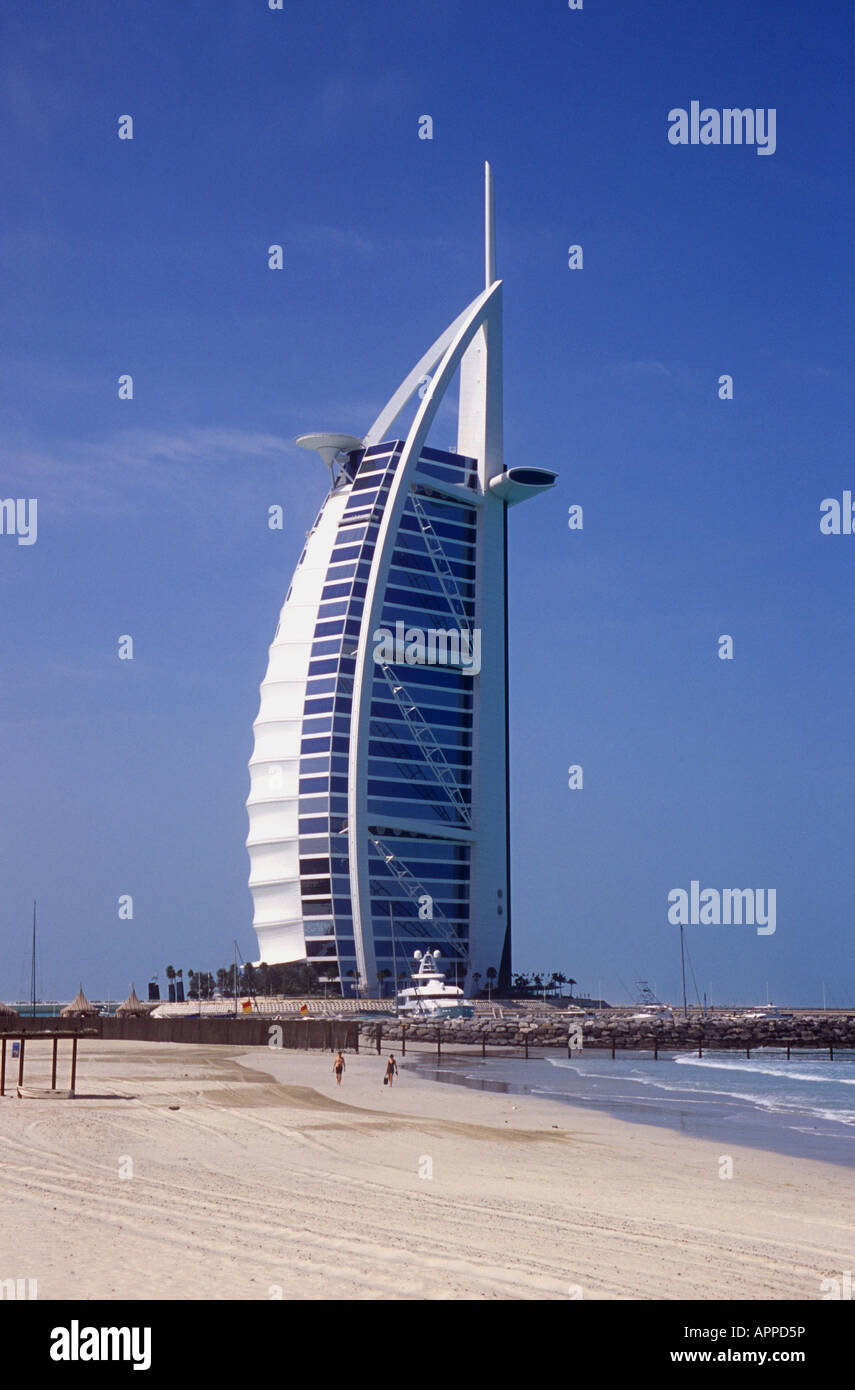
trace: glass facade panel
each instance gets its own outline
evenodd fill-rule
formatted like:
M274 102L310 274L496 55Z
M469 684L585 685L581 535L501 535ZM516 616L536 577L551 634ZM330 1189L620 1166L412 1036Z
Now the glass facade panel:
M421 489L406 495L397 535L388 537L391 557L380 609L382 626L395 633L399 624L427 635L438 664L402 657L370 669L367 747L361 750L367 813L370 921L361 925L372 934L377 971L409 970L414 947L438 947L454 968L463 969L468 951L471 850L466 841L433 837L433 826L451 834L468 832L471 816L474 679L459 669L461 617L469 630L474 622L478 530L475 508ZM357 968L348 827L348 779L356 658L379 527L403 447L397 441L348 456L348 476L340 474L333 492L348 491L318 602L307 673L300 745L298 837L301 905L307 958L322 960L345 994L355 992ZM477 480L475 460L425 447L417 472L459 485ZM364 983L376 991L376 979Z

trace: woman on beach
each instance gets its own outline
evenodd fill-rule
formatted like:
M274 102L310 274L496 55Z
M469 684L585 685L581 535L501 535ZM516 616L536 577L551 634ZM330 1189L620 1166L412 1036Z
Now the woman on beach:
M337 1085L341 1085L342 1075L345 1069L345 1060L340 1049L334 1059L333 1068L336 1078Z
M398 1074L398 1070L394 1054L390 1053L386 1066L384 1080L384 1084L392 1085L394 1076Z

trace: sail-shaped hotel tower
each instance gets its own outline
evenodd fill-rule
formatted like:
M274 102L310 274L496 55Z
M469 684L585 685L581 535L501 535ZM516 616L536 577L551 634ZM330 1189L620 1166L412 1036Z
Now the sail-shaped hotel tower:
M387 992L407 967L415 945L437 947L460 982L493 969L502 985L510 974L506 550L508 508L553 486L556 474L537 467L504 468L502 442L502 285L495 275L492 179L485 166L485 288L441 334L401 384L363 438L333 434L303 435L298 442L318 450L331 470L331 485L294 572L269 653L250 764L249 827L250 883L261 960L271 963L309 961L346 994ZM437 408L459 372L457 450L439 450L426 443ZM420 402L405 438L396 438L395 424L414 397Z

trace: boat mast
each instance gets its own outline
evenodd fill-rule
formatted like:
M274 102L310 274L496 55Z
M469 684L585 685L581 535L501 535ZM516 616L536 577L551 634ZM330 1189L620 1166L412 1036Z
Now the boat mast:
M398 1001L397 976L396 944L393 913L393 903L390 898L389 906L390 927L393 951L393 994L395 1001L395 1014L398 1015L399 1006Z
M33 912L32 940L31 975L31 1007L32 1017L36 1016L36 902L34 899Z
M687 1010L686 981L685 976L685 962L684 947L683 926L681 922L680 927L681 964L682 976L682 984L683 1006L684 1017L688 1017Z

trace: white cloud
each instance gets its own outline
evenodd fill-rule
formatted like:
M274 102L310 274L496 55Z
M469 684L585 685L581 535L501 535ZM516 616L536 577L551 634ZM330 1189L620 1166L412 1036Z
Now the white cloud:
M219 427L178 431L124 430L102 441L73 441L48 448L8 436L0 441L0 462L4 495L35 496L48 504L54 516L113 516L139 512L165 504L205 510L227 506L246 487L247 469L258 469L258 476L265 479L275 471L279 490L300 487L308 480L307 456L289 440L269 433Z

